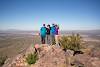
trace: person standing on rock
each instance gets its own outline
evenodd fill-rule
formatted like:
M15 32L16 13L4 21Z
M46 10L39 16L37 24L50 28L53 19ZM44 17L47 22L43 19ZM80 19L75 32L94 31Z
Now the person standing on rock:
M56 23L55 28L56 28L55 33L55 41L57 46L59 44L58 41L59 34L58 36L59 28L59 27Z
M46 28L44 23L42 28L41 26L40 32L41 40L42 44L45 44L46 32Z
M48 23L46 30L47 30L46 37L46 43L50 45L51 43L50 38L51 40L50 33L51 28L49 24Z
M52 24L52 26L50 32L52 45L56 44L55 43L55 39L56 29L55 24Z

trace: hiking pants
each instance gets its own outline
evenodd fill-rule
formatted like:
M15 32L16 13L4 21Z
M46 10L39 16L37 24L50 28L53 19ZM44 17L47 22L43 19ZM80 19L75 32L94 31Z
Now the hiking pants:
M51 35L51 39L52 45L55 45L55 35Z
M44 44L45 44L45 37L41 36L41 43Z
M46 35L46 43L50 45L51 45L51 36L50 35Z

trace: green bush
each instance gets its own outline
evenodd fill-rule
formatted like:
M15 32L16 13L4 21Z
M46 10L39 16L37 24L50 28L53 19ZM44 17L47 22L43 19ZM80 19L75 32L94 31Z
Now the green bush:
M62 48L66 51L68 49L75 51L79 51L81 47L81 42L82 42L81 38L83 38L78 34L73 34L69 36L62 36L60 40L59 38L59 43Z
M38 59L37 53L33 53L35 54L28 54L28 57L27 55L26 60L29 65L34 64L35 64Z
M2 66L6 60L7 58L7 56L0 56L0 66Z

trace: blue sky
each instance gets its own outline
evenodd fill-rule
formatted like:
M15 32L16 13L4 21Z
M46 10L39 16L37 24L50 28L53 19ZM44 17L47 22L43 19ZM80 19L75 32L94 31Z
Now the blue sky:
M28 30L39 30L39 29L42 25L43 23L48 24L56 23L59 24L61 30L85 30L100 29L100 0L0 0L0 29L3 30L11 29Z

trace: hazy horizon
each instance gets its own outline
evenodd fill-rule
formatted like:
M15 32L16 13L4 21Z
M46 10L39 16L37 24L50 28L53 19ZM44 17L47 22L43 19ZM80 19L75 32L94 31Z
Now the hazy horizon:
M100 29L75 29L73 30L69 29L63 30L59 29L59 31L100 31ZM34 30L29 30L25 29L27 30L23 29L0 29L0 31L41 31L39 30L35 30L33 29Z

